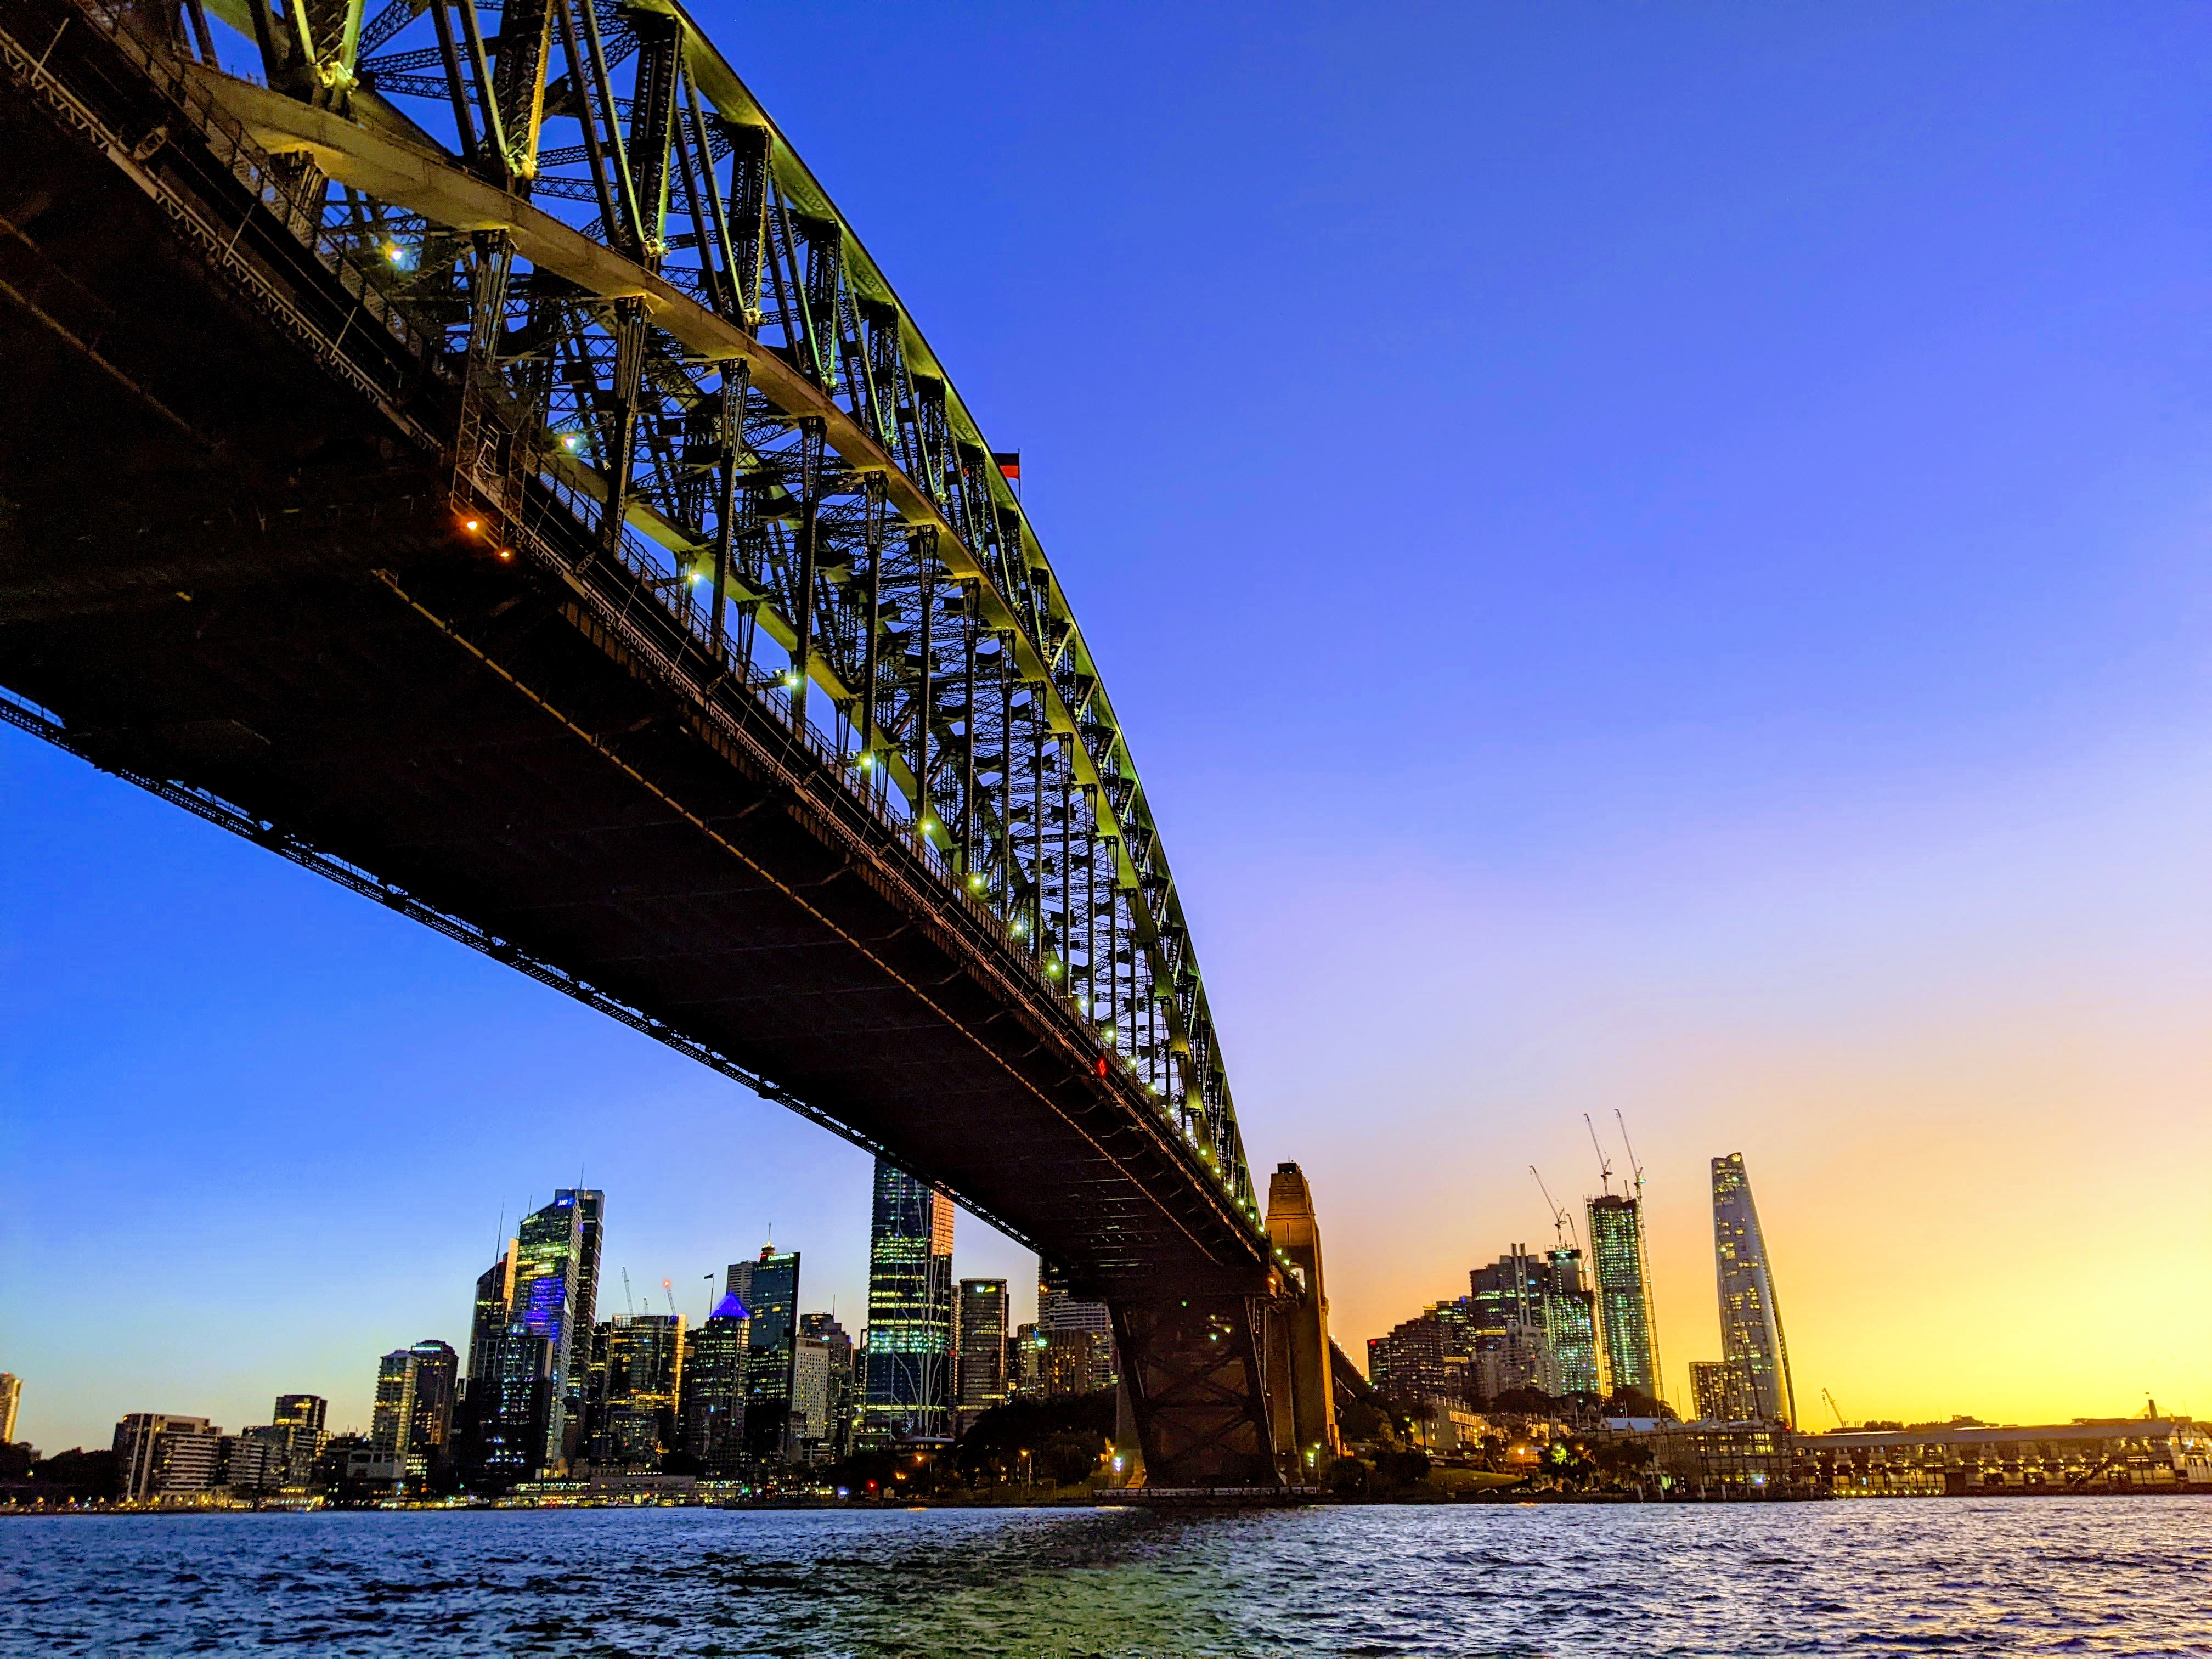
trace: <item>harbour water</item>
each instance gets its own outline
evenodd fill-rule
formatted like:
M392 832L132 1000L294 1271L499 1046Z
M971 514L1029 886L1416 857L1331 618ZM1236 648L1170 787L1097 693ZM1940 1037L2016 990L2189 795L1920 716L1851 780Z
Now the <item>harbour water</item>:
M687 1510L68 1517L0 1522L0 1652L8 1656L234 1654L282 1649L321 1656L1330 1656L2155 1655L2212 1654L2212 1499L2171 1498L1869 1502L1760 1505L1359 1507L1182 1517L1108 1510L754 1511Z

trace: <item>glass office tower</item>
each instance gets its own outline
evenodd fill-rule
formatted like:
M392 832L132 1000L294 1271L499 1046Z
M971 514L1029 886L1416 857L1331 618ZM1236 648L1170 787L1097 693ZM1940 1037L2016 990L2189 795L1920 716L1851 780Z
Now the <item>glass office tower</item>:
M860 1433L873 1446L915 1437L950 1437L953 1427L953 1206L946 1196L879 1159L876 1168L871 1245L868 1328Z
M1796 1411L1782 1324L1767 1254L1741 1154L1730 1154L1711 1161L1717 1276L1724 1361L1734 1369L1751 1416L1762 1420L1795 1425Z
M1634 1389L1656 1401L1662 1399L1658 1344L1650 1289L1641 1197L1607 1194L1588 1200L1586 1210L1607 1391Z

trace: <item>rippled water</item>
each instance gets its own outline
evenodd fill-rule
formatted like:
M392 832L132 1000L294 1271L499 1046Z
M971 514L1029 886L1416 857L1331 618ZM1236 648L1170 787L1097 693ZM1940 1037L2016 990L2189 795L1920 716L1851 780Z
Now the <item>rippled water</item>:
M327 1655L827 1656L1694 1655L1942 1653L2212 1655L2212 1501L2181 1498L1705 1506L1340 1508L1181 1518L1117 1511L728 1512L704 1510L138 1516L0 1521L0 1651L8 1655L227 1654L276 1646Z

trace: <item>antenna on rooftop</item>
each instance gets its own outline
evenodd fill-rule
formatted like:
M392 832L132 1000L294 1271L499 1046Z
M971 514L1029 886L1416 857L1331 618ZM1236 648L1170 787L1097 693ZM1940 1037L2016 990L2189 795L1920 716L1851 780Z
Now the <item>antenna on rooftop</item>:
M1596 1137L1594 1125L1588 1113L1583 1113L1585 1124L1600 1162L1601 1186L1606 1196L1610 1196L1610 1180L1612 1167Z
M1644 1168L1637 1159L1625 1125L1625 1119L1617 1107L1614 1113L1630 1160L1636 1188L1636 1194L1640 1201L1643 1194L1644 1180Z
M1530 1164L1530 1172L1535 1179L1547 1206L1552 1212L1555 1232L1555 1243L1560 1248L1565 1248L1570 1238L1574 1239L1574 1249L1579 1249L1578 1238L1575 1237L1571 1212L1553 1200L1535 1165Z

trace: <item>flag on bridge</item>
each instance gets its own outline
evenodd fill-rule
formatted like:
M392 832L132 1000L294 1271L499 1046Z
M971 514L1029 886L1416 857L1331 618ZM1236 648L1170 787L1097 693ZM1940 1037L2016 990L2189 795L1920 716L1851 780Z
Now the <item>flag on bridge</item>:
M1021 475L1021 464L1020 451L1012 452L993 452L992 459L1005 479L1014 487L1018 496Z

